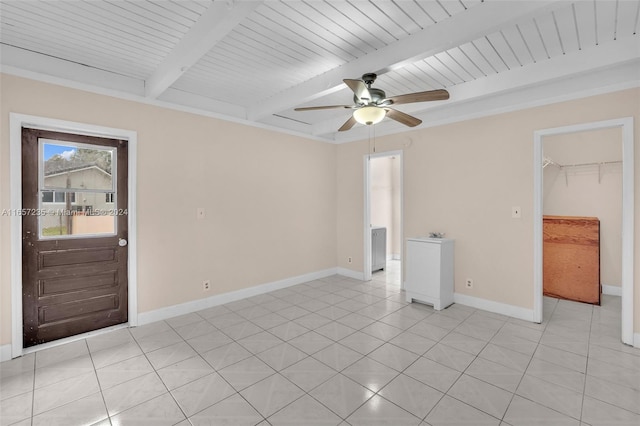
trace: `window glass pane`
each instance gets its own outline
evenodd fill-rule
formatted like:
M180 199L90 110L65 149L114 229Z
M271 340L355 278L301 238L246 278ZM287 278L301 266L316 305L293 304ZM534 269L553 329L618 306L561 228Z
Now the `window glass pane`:
M127 213L115 211L116 203L115 184L116 166L115 161L117 148L88 144L46 139L40 139L39 187L42 201L38 214L41 238L53 238L81 236L115 235L118 217Z
M90 147L79 144L77 146L56 144L55 141L43 142L42 149L43 172L44 180L42 184L44 188L69 188L85 190L113 190L112 168L113 150L106 148Z
M117 220L127 220L118 218L119 216L126 215L126 211L117 212L114 208L114 204L105 202L105 194L101 192L83 192L81 193L68 193L70 200L69 205L64 202L43 205L39 215L41 234L44 238L48 237L115 234ZM56 197L60 194L64 195L64 192L56 192Z

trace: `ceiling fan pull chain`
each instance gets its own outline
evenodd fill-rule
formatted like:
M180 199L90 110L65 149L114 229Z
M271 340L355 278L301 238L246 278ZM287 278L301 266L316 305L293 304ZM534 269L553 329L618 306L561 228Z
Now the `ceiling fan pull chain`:
M373 125L369 127L371 127L371 131L373 134L373 152L376 153L376 144L375 125Z

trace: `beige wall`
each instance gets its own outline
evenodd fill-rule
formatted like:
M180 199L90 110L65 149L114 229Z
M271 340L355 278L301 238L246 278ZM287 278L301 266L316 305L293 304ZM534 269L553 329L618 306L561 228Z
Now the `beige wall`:
M430 231L440 231L455 239L455 291L473 296L533 310L533 132L542 129L630 116L635 117L636 164L640 164L640 149L639 144L640 90L632 89L619 92L544 106L405 133L376 138L377 153L404 149L404 237L424 235ZM369 149L365 140L338 146L338 239L338 266L362 271L362 204L359 196L363 189L362 159ZM636 235L635 250L635 331L640 330L640 248ZM637 212L640 201L640 173L636 173L636 223L640 224ZM522 219L511 219L511 206L521 206ZM474 278L474 288L468 291L463 284L465 278ZM354 261L353 266L346 263L350 255ZM636 225L636 234L640 234L640 226Z
M611 164L568 167L561 168L555 165L549 165L544 170L543 214L548 215L597 217L600 221L600 276L602 285L621 286L622 234L622 164ZM561 165L574 165L622 161L622 133L620 128L608 129L547 137L543 139L544 156Z
M336 262L336 149L333 145L261 129L5 75L1 75L0 133L0 209L9 209L9 113L13 112L138 131L138 290L139 312L144 312L221 293L334 267ZM0 220L0 345L11 342L10 219L3 216ZM206 208L206 219L196 220L197 207ZM205 293L202 289L203 279L211 279L212 289Z

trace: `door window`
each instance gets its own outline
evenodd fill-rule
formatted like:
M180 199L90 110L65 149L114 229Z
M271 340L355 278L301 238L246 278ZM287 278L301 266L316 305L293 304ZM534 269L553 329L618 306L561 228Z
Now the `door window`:
M39 155L38 170L39 208L37 212L40 238L70 238L82 236L113 236L117 227L118 212L117 199L117 169L116 165L117 147L102 147L58 140L52 140L41 138L38 143Z

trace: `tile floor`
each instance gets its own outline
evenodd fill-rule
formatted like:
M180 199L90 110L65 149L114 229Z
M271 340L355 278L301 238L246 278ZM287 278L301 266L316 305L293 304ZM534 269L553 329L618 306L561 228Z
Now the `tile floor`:
M620 344L620 299L605 296L600 307L545 298L545 321L541 326L458 305L439 312L421 304L406 304L398 288L399 268L393 264L388 271L375 274L371 283L334 276L133 329L125 329L45 350L0 364L0 425L275 425L393 425L553 425L640 425L640 351Z

